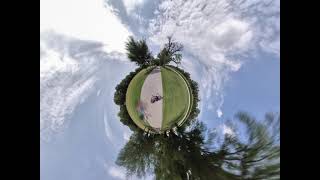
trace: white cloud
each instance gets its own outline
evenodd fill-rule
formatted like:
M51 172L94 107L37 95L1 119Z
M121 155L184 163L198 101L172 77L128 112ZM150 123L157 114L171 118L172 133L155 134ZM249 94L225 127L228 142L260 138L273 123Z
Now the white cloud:
M256 48L260 48L263 51L272 53L279 58L280 52L280 0L263 0L257 1L248 0L244 1L234 1L233 6L233 10L250 23L254 31L253 43Z
M222 117L223 113L219 107L216 112L217 112L217 115L220 119Z
M107 115L106 110L104 113L104 119L103 117L105 128L105 132L106 136L108 139L109 140L112 142L113 142L113 137L112 128L110 126Z
M114 54L104 52L103 46L99 43L90 41L82 41L49 31L40 34L40 109L40 136L42 140L50 140L52 134L60 132L67 127L68 121L72 115L76 107L83 102L95 89L96 82L100 79L101 72L105 71L105 67L107 61L119 58L122 56L115 56Z
M141 6L144 2L144 0L123 0L124 5L126 9L127 14L131 14L137 7Z
M112 166L108 168L108 171L109 175L115 178L123 180L127 178L125 176L125 172L124 170L119 168L119 167Z
M231 13L226 12L227 2L223 0L219 1L209 2L204 0L198 1L180 1L163 1L159 6L159 14L151 23L149 29L151 37L151 41L156 44L161 45L165 42L167 36L172 35L175 39L183 44L187 53L193 55L192 61L198 61L202 65L196 69L201 72L199 81L201 98L210 102L207 103L212 103L216 109L223 97L221 93L224 83L229 77L229 72L236 71L241 67L242 62L237 59L227 57L235 52L241 52L247 50L252 36L252 30L247 22L238 18ZM213 93L219 92L219 95ZM188 67L193 66L189 64Z
M101 42L108 45L108 49L116 51L124 52L124 43L128 36L132 34L120 21L116 15L112 13L112 9L106 5L105 5L103 0L40 0L40 32L50 29L52 29L57 32L83 40L92 40L96 41Z
M112 13L112 9L104 4L104 0L41 0L40 5L40 133L41 139L48 141L52 134L59 132L67 126L67 121L73 113L74 109L86 99L94 89L96 82L99 78L98 74L101 70L106 59L114 59L127 60L124 57L124 44L131 32L121 23L117 16Z
M214 110L221 108L223 100L223 89L225 84L228 80L231 72L238 71L244 62L244 58L238 58L245 55L260 46L266 51L276 52L279 44L275 41L270 42L267 37L273 36L278 31L273 31L274 28L265 29L269 26L276 24L273 20L268 21L269 24L262 25L260 21L254 21L256 11L263 11L270 12L266 8L260 8L264 6L265 2L257 2L257 5L252 1L204 0L175 0L177 1L164 0L160 4L155 18L150 21L148 32L149 31L151 42L160 46L164 44L167 36L173 35L173 38L183 44L185 48L184 53L190 55L189 61L184 57L183 66L191 69L192 72L196 71L199 73L191 73L192 77L195 74L200 86L200 93L201 99L205 101L206 106ZM248 11L252 12L252 15L244 13Z
M234 136L235 134L235 132L228 126L224 124L221 126L222 133L223 135L227 135Z
M53 50L49 49L45 49L44 51L44 47L42 47L43 55L41 58L40 65L40 78L48 77L49 76L53 73L58 71L63 72L69 71L74 72L78 70L78 63L73 59L68 57L64 57L62 61L61 57L62 59L61 55Z
M43 53L40 59L40 123L41 139L48 139L51 133L59 131L65 127L65 121L72 113L75 107L85 99L87 94L93 89L96 78L94 75L98 68L96 61L91 61L91 63L84 63L74 59L68 55L63 55L67 52L63 53L48 47L50 46L50 40L41 39L41 49Z
M125 141L129 141L130 139L130 137L132 133L128 131L125 131L123 134L123 138Z
M101 90L100 88L97 92L97 96L99 96L101 92Z

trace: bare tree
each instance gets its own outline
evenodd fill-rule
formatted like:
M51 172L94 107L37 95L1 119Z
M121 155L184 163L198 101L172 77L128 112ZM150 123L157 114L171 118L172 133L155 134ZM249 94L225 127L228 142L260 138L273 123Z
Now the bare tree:
M177 42L173 41L172 36L168 36L168 41L164 46L164 47L160 52L158 55L158 58L160 62L160 65L164 65L168 64L172 61L173 62L177 65L179 65L181 62L182 55L181 52L183 49L183 45Z

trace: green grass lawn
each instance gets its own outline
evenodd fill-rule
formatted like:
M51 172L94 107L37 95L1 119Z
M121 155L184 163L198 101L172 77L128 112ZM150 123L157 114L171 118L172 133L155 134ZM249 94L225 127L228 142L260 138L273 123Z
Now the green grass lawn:
M171 128L173 124L177 123L182 120L187 116L190 106L191 99L188 87L183 77L181 77L179 73L174 71L170 68L166 67L167 68L161 68L162 81L163 89L163 97L164 95L163 104L163 113L162 130L165 130Z
M192 101L192 96L190 88L184 76L173 68L167 67L163 68L162 66L161 71L163 91L163 117L162 126L161 130L171 129L175 123L180 125L182 124L190 112ZM149 73L151 69L144 69L139 72L131 81L128 87L126 95L126 104L127 110L131 118L139 128L144 129L150 125L143 121L138 112L136 108L138 103L140 99L141 90L145 80Z
M186 117L188 117L191 112L192 107L191 109L192 105L193 107L193 96L191 87L186 77L181 73L177 70L173 69L175 68L168 67L182 76L180 77L184 77L183 78L188 86L188 87L190 94L189 93L190 98L190 102L189 109L188 109ZM178 123L179 127L180 126L185 122L187 118L183 118L183 116Z
M145 129L146 125L143 121L139 116L138 111L137 113L136 107L140 98L140 95L143 84L148 74L147 69L143 69L132 79L128 87L126 94L126 107L128 112L130 116L137 126L138 126L142 129Z

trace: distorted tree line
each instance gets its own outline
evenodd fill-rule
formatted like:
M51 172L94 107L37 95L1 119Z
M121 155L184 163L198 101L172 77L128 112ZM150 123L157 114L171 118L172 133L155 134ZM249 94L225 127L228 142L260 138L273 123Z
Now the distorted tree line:
M181 64L182 56L183 45L177 42L176 43L170 35L168 38L168 42L164 44L164 46L157 55L156 57L153 57L152 52L150 51L146 42L146 40L136 40L132 37L129 37L128 41L126 42L126 46L127 56L129 60L133 62L137 65L141 67L156 66L163 66L167 65L171 62L175 63L177 65Z
M235 125L235 133L232 135L224 134L221 144L215 130L210 130L202 123L196 120L199 113L198 104L200 100L198 92L198 84L190 78L190 74L179 68L170 65L171 61L177 65L181 64L181 53L183 46L170 38L155 58L148 47L145 40L140 40L136 41L131 36L126 45L127 54L130 61L135 62L139 67L124 78L116 87L116 91L114 95L114 101L120 108L118 115L122 123L130 128L133 132L130 139L120 152L117 159L116 164L126 169L128 177L134 175L142 178L148 174L154 174L155 179L160 180L183 180L187 179L192 180L209 180L214 179L219 180L258 179L280 179L280 143L279 126L280 116L271 113L267 114L264 120L258 121L253 117L246 113L241 112L236 115L234 120L243 125L246 130L241 137L236 131L240 128ZM156 66L169 66L182 73L189 83L193 97L193 104L187 120L182 127L178 127L177 133L171 133L169 137L163 134L161 135L154 134L148 135L139 128L138 128L130 117L125 106L126 92L130 82L134 76L144 68Z
M128 88L129 84L136 74L140 72L143 68L144 67L138 67L135 71L131 72L115 87L114 100L115 104L119 105L120 109L118 113L118 117L120 118L120 122L127 126L133 131L138 131L140 130L137 126L133 121L130 116L128 112L125 104L127 88Z
M127 55L128 59L134 63L139 66L135 71L131 72L117 85L115 89L114 100L115 104L119 105L120 109L118 115L122 123L127 126L134 131L139 129L130 117L125 106L126 92L130 82L136 74L140 72L142 69L146 69L148 66L148 72L152 71L153 67L160 66L169 66L179 71L187 80L192 92L193 98L193 103L191 109L190 114L186 120L186 123L184 123L184 127L188 126L191 122L191 121L195 120L200 111L197 107L198 107L198 102L200 101L198 91L199 91L197 82L192 80L189 73L177 67L169 65L170 61L178 65L181 63L181 59L182 57L181 52L183 49L183 45L179 43L174 41L172 37L168 37L168 41L160 51L156 57L153 56L147 45L146 40L136 40L132 37L130 37L126 43L126 47Z
M279 126L280 116L269 113L263 121L258 121L253 117L246 113L240 112L235 116L235 120L245 126L245 134L241 137L237 132L233 135L228 134L224 134L222 143L218 143L218 136L216 131L210 130L201 122L194 122L188 130L182 129L178 129L178 134L168 137L156 135L148 137L144 135L141 131L135 131L130 138L130 139L120 152L117 159L116 164L125 168L127 172L127 176L135 175L141 178L148 174L154 174L155 179L160 180L183 180L188 179L193 180L197 179L204 180L223 180L254 179L258 180L267 179L280 179L280 141Z
M138 67L135 71L131 72L115 87L114 100L115 104L119 105L120 109L118 115L119 118L122 123L130 128L131 130L136 131L140 130L133 121L129 115L125 104L127 88L128 88L129 84L136 74L140 72L145 67ZM190 113L183 126L186 127L193 121L195 120L200 111L198 108L198 102L200 101L198 91L199 91L197 82L192 80L189 73L188 73L177 67L171 66L177 70L184 75L190 85L192 93L193 103L191 108Z

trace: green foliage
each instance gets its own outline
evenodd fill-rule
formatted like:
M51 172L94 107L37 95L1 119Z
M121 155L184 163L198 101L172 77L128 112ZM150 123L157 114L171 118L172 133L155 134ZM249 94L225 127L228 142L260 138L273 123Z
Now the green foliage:
M141 70L138 74L137 73L131 81L127 89L126 94L126 107L129 114L131 118L138 127L142 129L146 129L148 125L149 124L145 122L143 116L141 116L142 112L141 114L138 109L137 109L140 102L141 90L143 86L144 82L147 77L149 73L148 71L152 67Z
M119 105L120 106L120 110L118 115L120 118L120 120L123 124L128 126L132 130L136 130L134 129L138 128L130 117L125 106L126 93L130 82L134 78L137 73L141 71L145 67L138 67L134 72L130 72L116 87L115 89L114 100L115 104ZM193 102L192 104L190 113L186 121L183 125L183 127L186 127L196 120L196 118L200 112L198 108L198 102L200 101L198 91L199 91L197 82L193 81L191 78L189 73L179 68L172 66L168 65L178 71L183 75L185 76L191 87L192 92L193 96ZM156 66L149 68L148 71L152 71L152 69Z
M115 104L120 105L124 105L126 96L126 92L129 85L129 84L136 74L144 68L142 67L138 67L134 72L130 72L115 88L114 100Z
M135 125L133 121L130 117L128 113L127 109L125 105L126 94L129 84L136 74L142 70L144 68L142 67L138 67L134 72L130 72L116 87L115 89L114 100L115 104L116 104L120 106L120 110L118 114L119 117L121 122L125 125L127 125L131 130L135 131L140 128Z
M178 136L171 132L169 138L165 135L148 135L136 125L130 117L126 108L125 103L126 93L130 82L139 71L147 67L154 66L163 66L173 62L180 65L182 57L181 52L184 47L180 44L172 41L171 37L168 38L168 42L155 58L153 58L146 44L145 40L135 41L131 36L126 45L128 58L140 66L136 70L125 77L116 87L116 91L114 95L114 101L120 108L118 115L122 123L130 128L133 132L129 141L120 152L117 159L116 164L125 168L128 176L135 175L141 178L148 173L154 173L157 180L167 179L180 180L188 179L192 180L199 179L204 180L215 179L219 180L248 179L262 180L263 179L280 179L280 116L272 113L266 114L264 121L258 121L245 112L236 113L234 126L241 124L245 126L246 130L243 137L237 137L237 133L234 135L226 135L223 137L222 144L218 143L218 137L215 131L208 130L204 124L195 121L200 111L198 108L199 96L199 88L197 82L192 80L189 73L179 68L171 66L185 76L190 86L193 97L193 101L190 113L185 123L177 129Z
M134 72L130 72L116 87L115 89L114 100L115 104L119 105L120 109L118 115L122 123L127 126L133 131L135 131L139 129L132 119L131 118L128 113L126 106L125 107L126 94L129 84L136 74L141 71L144 67L138 67ZM197 108L199 100L198 93L198 87L197 83L190 78L190 74L178 68L171 66L180 72L186 77L188 81L191 86L193 95L193 101L194 103L192 104L191 111L188 117L188 118L183 126L186 127L192 123L200 112L201 111ZM151 71L154 68L150 68Z
M169 64L170 62L174 62L177 65L181 64L182 54L180 53L183 49L183 45L177 42L172 41L172 37L170 36L168 37L168 41L164 46L164 47L159 53L157 56L158 62L159 60L159 65L162 66Z
M145 137L141 131L134 131L134 133L130 138L130 139L123 149L120 152L116 161L116 164L123 167L127 170L127 175L130 176L134 174L141 178L141 177L145 176L147 172L151 170L151 167L154 162L153 163L153 158L154 154L153 153L154 149L153 148L155 145L155 141L152 141L152 137Z
M126 169L128 177L134 174L141 178L149 172L154 174L156 179L162 180L171 179L183 180L186 179L194 179L209 180L213 179L222 180L251 179L280 179L280 156L279 133L279 120L274 115L271 123L267 124L263 121L257 121L247 114L242 112L237 114L235 121L244 125L247 130L244 136L245 140L236 136L224 135L222 145L218 144L216 131L208 130L203 123L197 122L191 125L188 131L180 129L178 129L179 134L168 137L164 135L152 135L149 137L140 131L132 134L129 141L119 153L116 163ZM277 129L275 132L273 128Z
M237 142L234 146L240 150L237 150L243 153L234 154L232 158L236 159L240 159L240 166L239 170L243 176L247 179L280 179L279 174L280 176L280 133L280 117L273 113L267 113L264 121L258 121L247 113L243 112L236 113L236 117L242 124L246 125L247 135L246 143L242 142L239 140L234 140Z
M138 40L136 41L131 35L126 43L126 49L128 58L137 65L141 67L145 67L154 65L159 66L163 66L169 64L170 62L174 62L177 65L181 64L182 56L181 52L183 49L183 45L177 42L172 41L172 36L168 37L168 42L165 44L163 49L158 53L157 58L154 58L149 50L149 49L145 40Z
M142 66L149 65L151 62L153 58L151 52L150 52L145 40L141 40L135 41L131 35L126 43L126 47L127 53L128 58L133 62L135 62L138 66Z
M158 62L159 60L159 65L162 66L163 66L169 63L170 61L170 57L167 50L165 48L161 50L157 56Z
M172 40L172 37L168 37L168 42L165 44L163 49L158 54L157 58L153 58L149 50L145 40L140 40L136 41L130 36L126 46L127 54L129 59L140 67L133 72L128 75L116 86L116 90L114 96L114 100L115 104L119 105L120 109L119 116L122 123L128 126L132 129L136 128L132 120L128 114L127 110L125 107L126 94L129 84L135 75L141 70L150 67L147 71L151 71L157 66L163 66L172 62L176 63L177 65L181 63L182 56L180 53L184 47L182 45ZM193 96L193 101L189 116L184 125L185 127L191 124L196 118L200 111L197 107L199 100L198 90L199 91L197 83L190 78L190 74L177 67L169 66L179 71L183 75L185 76L190 85Z
M120 105L120 110L118 114L119 119L120 117L120 122L121 122L125 125L129 127L132 131L139 131L139 129L136 125L136 124L133 123L133 121L129 115L125 105Z
M161 64L160 59L158 58L154 59L152 59L154 60L150 63L155 66L160 66Z

